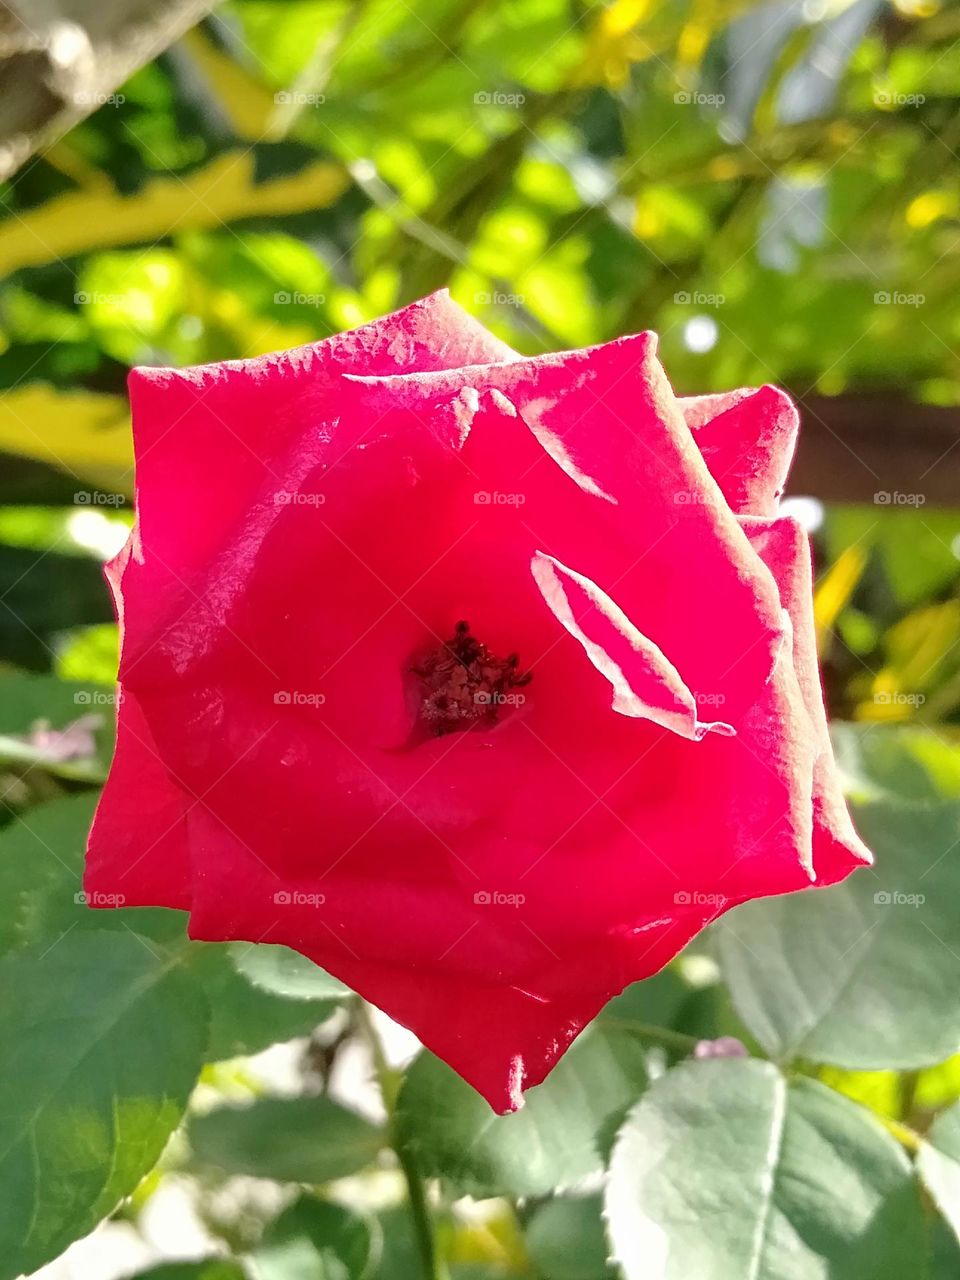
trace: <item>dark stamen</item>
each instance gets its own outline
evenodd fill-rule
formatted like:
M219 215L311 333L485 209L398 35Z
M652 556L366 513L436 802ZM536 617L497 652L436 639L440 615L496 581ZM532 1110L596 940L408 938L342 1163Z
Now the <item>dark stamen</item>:
M524 696L510 691L530 684L533 672L519 672L519 656L515 653L500 659L471 633L468 621L461 620L456 623L452 638L421 658L410 669L426 686L419 708L419 718L431 733L437 736L468 729L480 724L493 725L507 706L522 704Z

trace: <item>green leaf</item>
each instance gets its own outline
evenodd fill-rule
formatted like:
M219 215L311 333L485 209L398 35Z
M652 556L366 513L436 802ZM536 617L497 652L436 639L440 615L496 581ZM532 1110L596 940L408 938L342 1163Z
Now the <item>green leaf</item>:
M917 1107L931 1111L944 1109L960 1099L960 1054L955 1054L944 1062L920 1072L916 1078L915 1103Z
M358 1172L373 1161L386 1142L382 1128L325 1097L261 1098L248 1105L221 1107L192 1119L187 1133L197 1162L215 1166L227 1174L243 1174L282 1181L320 1184Z
M678 1067L656 1081L630 1114L617 1138L605 1196L608 1228L615 1255L627 1280L822 1280L924 1280L922 1211L908 1158L868 1112L817 1083L803 1078L789 1083L772 1064L753 1059L691 1062Z
M0 676L0 763L9 762L16 765L38 766L56 775L83 781L100 782L105 777L113 749L115 726L115 687L59 680L51 676L18 674ZM34 733L38 729L62 730L81 719L87 720L91 727L94 750L89 757L59 760Z
M881 556L897 598L905 604L916 604L955 579L960 567L951 546L960 531L960 514L950 511L936 511L910 506L858 506L836 505L829 508L825 525L828 553L833 560L845 547L856 544L865 549L875 546Z
M211 1007L210 1041L207 1050L208 1060L215 1061L257 1053L272 1045L309 1035L338 1008L334 1000L292 998L272 992L250 981L234 964L232 944L193 944L204 951L196 967Z
M82 890L83 857L86 839L98 797L94 792L60 798L35 808L0 832L0 953L22 945L45 942L50 945L69 931L131 931L154 938L172 940L184 936L185 918L183 913L161 909L90 909Z
M304 956L288 947L278 945L237 943L230 946L231 958L237 970L255 986L273 994L310 1000L343 999L351 993L347 987Z
M928 801L960 797L960 742L947 727L935 731L920 725L891 725L835 723L830 728L839 766L845 775L847 788L857 799L866 800L894 796L911 801Z
M605 1124L632 1103L646 1084L646 1055L641 1041L626 1032L592 1026L579 1037L544 1082L527 1093L524 1107L512 1115L496 1116L480 1095L434 1055L424 1051L411 1066L399 1096L396 1116L400 1140L414 1153L425 1174L447 1177L461 1190L476 1195L542 1195L601 1169L600 1145Z
M689 1000L695 989L685 978L677 966L671 965L650 978L630 984L617 996L610 1000L604 1008L601 1016L606 1024L621 1022L671 1028L676 1026L684 1006Z
M936 1218L930 1225L930 1249L931 1253L930 1280L955 1280L960 1271L960 1244L950 1227L940 1218Z
M367 1280L379 1258L379 1229L374 1222L338 1204L303 1195L268 1228L261 1243L249 1258L253 1280Z
M960 1241L960 1104L956 1104L936 1119L919 1151L917 1165L921 1179Z
M876 867L857 870L839 886L753 902L735 909L717 928L721 966L740 1016L765 1049L780 1061L802 1058L854 1069L913 1068L941 1062L960 1047L960 917L955 906L960 897L960 804L953 802L921 806L882 800L855 808L858 829L876 857Z
M162 1264L137 1273L129 1280L246 1280L245 1274L239 1263L221 1258L210 1258L198 1261Z
M607 1262L609 1250L601 1217L602 1203L600 1194L583 1196L559 1196L536 1209L526 1226L526 1240L530 1256L537 1270L549 1280L612 1280L617 1271Z
M78 629L65 638L57 653L56 672L61 679L108 687L116 680L119 658L119 631L115 622Z
M651 978L631 984L604 1007L597 1020L601 1026L630 1032L637 1035L651 1048L655 1047L675 1060L688 1056L694 1040L732 1036L746 1043L752 1039L733 1009L727 988L721 983L719 969L712 956L696 954L695 947L712 945L708 934L690 946L678 960Z
M188 975L202 990L211 1009L207 1060L220 1060L248 1054L309 1034L337 1008L334 998L320 999L321 991L334 992L336 982L317 968L312 988L292 975L286 982L287 968L275 958L264 960L264 970L275 975L277 988L312 990L315 994L306 999L255 983L234 964L234 945L194 943L185 941L185 913L161 908L127 908L91 909L82 890L83 850L98 796L91 793L61 798L38 807L0 832L0 952L35 943L51 943L72 931L130 931L167 942L178 942L191 957ZM246 944L237 944L241 954L251 950ZM282 953L284 948L263 948Z
M400 1203L385 1208L378 1213L377 1220L381 1242L381 1254L375 1273L377 1280L411 1280L411 1277L419 1275L422 1268L420 1253L408 1204Z
M146 940L131 933L68 935L55 945L24 949L0 959L0 1166L0 1277L5 1280L37 1269L105 1217L154 1165L185 1107L201 1064L206 1012L194 989L171 961Z

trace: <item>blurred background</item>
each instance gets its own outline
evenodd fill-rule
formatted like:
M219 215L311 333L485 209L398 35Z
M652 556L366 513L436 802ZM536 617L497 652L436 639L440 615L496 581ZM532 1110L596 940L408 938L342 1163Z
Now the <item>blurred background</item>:
M870 756L873 726L890 721L942 794L960 794L959 756L947 751L960 724L960 53L960 6L939 0L611 0L238 0L150 5L48 0L0 9L0 527L0 821L101 778L109 751L117 638L100 570L132 523L133 469L124 380L132 364L187 364L247 356L320 339L441 287L522 353L592 344L648 327L661 335L661 358L681 395L773 382L788 388L803 407L802 441L788 502L816 539L817 621L831 712L859 726L842 745ZM290 1198L280 1184L192 1173L176 1152L124 1216L47 1273L105 1280L156 1259L248 1244ZM205 1088L244 1098L336 1068L342 1096L377 1114L365 1055L342 1008L319 1036L207 1069ZM600 1244L578 1270L532 1260L514 1216L497 1209L462 1215L451 1250L465 1267L593 1280ZM243 1050L305 1034L316 1008L287 1022L229 1042ZM366 1178L362 1199L390 1205L390 1172ZM345 1245L326 1272L341 1277L365 1274ZM395 1059L413 1051L400 1032L381 1026ZM301 1002L303 976L266 987Z

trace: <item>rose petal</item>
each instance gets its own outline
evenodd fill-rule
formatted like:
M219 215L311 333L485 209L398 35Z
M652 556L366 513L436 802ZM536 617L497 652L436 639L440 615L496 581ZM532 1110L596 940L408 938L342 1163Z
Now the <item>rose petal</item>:
M100 896L122 894L126 906L163 906L189 910L191 878L184 814L191 800L173 780L162 763L138 700L132 693L121 696L116 748L112 767L99 801L88 843L83 886L94 906Z
M132 669L153 644L163 626L199 605L201 614L216 616L217 599L205 601L190 579L195 567L206 563L235 521L242 520L264 478L279 480L277 456L308 425L316 402L328 400L341 372L361 366L384 373L436 369L483 360L509 358L512 352L451 300L444 290L372 323L330 339L276 355L181 370L143 368L132 371L130 385L137 464L138 521L127 545L108 568L122 632L121 675ZM131 701L130 722L122 711L116 769L122 781L111 780L95 835L94 873L105 882L123 860L120 838L128 784L143 772L156 803L147 806L158 827L172 822L177 798L167 793L171 785L152 759L153 744L139 704ZM160 905L185 905L176 849L182 840L175 830L168 838L157 831L152 849L128 860L138 867L124 885L129 897ZM230 591L230 579L221 579L220 594Z
M616 585L618 602L631 621L665 653L695 693L712 694L723 689L734 726L736 707L751 704L758 686L768 677L781 634L781 613L775 585L745 539L697 449L655 355L655 338L647 333L585 350L435 374L363 379L371 388L370 412L392 405L425 417L435 405L462 397L465 388L498 396L499 413L485 411L466 436L461 456L476 478L477 491L508 490L523 496L522 515L536 546L564 562L581 565L605 591ZM724 618L710 645L702 644L703 619ZM502 517L493 504L482 513L485 520Z
M814 775L813 810L814 816L813 859L818 885L827 885L841 880L859 865L872 865L873 857L856 832L843 797L839 771L836 766L829 734L817 660L813 605L813 583L809 539L795 520L784 517L770 521L746 519L743 523L749 537L777 580L783 603L793 622L793 661L817 750Z
M663 653L636 628L617 605L594 583L549 556L537 552L532 563L533 575L550 609L569 633L581 643L591 662L614 689L613 709L621 714L647 718L697 742L711 729L730 734L735 732L729 724L698 722L696 701L679 674Z
M371 959L354 947L348 925L350 905L316 890L299 890L272 878L249 849L245 850L204 809L191 811L190 823L196 880L189 936L203 940L243 939L292 945L408 1028L474 1086L498 1113L522 1107L522 1090L540 1083L579 1032L633 974L657 972L703 925L703 913L687 910L649 930L598 941L599 961L595 972L586 973L581 952L573 987L566 987L573 969L555 974L542 991L531 991L490 976L488 940L483 969L477 974L459 964L461 948L468 955L478 947L473 934L492 916L512 909L490 902L473 904L471 924L421 967ZM423 896L398 894L386 926L388 936L401 927L411 906L423 915L431 932L436 930L437 914L424 911ZM520 923L514 910L506 932L549 959L548 950Z
M794 453L800 417L790 398L780 389L768 385L757 389L745 388L721 394L679 399L679 404L712 476L720 487L732 510L738 515L775 516Z
M291 440L325 419L336 419L336 387L340 374L359 368L382 374L443 369L481 360L510 359L512 352L441 291L362 327L291 351L179 370L147 367L133 369L129 379L137 469L138 508L144 542L159 568L170 565L181 579L208 557L237 519Z

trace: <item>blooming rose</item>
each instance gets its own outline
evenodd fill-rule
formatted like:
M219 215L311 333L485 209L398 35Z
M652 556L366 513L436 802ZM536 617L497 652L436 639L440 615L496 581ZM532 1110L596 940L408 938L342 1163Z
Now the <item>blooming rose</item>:
M283 354L184 370L136 369L131 376L138 487L138 526L108 572L123 630L118 750L90 838L85 886L93 902L121 892L126 903L189 909L192 937L287 944L311 958L411 1029L501 1111L516 1108L614 992L656 971L711 919L740 901L836 881L870 857L851 828L830 749L815 657L808 548L799 526L776 511L798 424L789 398L771 387L682 400L673 396L649 333L574 352L521 359L440 293L353 332Z

